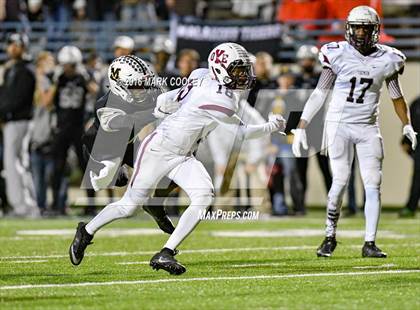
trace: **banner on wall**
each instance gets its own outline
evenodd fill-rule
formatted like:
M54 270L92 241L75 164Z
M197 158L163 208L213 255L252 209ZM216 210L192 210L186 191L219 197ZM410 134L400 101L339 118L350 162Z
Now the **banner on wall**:
M226 42L234 42L242 45L250 52L255 54L260 51L267 52L275 57L279 49L282 27L279 23L265 23L249 25L237 25L233 24L227 25L214 24L210 23L179 23L176 29L177 37L177 51L187 48L194 49L198 51L202 60L207 59L210 50L218 44Z

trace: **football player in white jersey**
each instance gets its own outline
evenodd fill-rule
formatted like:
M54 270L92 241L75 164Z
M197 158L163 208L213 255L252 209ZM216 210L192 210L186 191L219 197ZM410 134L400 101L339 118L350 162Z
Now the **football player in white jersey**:
M154 269L163 269L172 274L183 274L187 269L174 258L180 244L192 231L199 222L200 218L212 203L214 195L213 185L209 175L202 164L193 155L200 141L220 124L228 130L237 130L246 138L257 138L278 131L284 130L285 122L281 116L273 115L267 123L256 125L244 125L237 114L239 92L251 88L255 80L249 55L243 47L234 43L224 43L213 49L208 57L209 69L197 69L190 74L190 83L181 89L162 94L158 98L158 106L163 101L174 100L180 102L180 108L174 113L166 117L153 133L145 138L138 152L134 173L122 199L107 206L85 226L79 226L70 249L70 258L73 264L80 264L83 258L85 249L90 243L95 233L103 226L117 219L130 216L149 199L160 179L167 176L183 189L190 198L190 204L180 218L178 224L161 251L152 256L150 264Z
M359 6L352 9L346 21L346 41L329 43L322 47L319 56L323 69L318 85L306 103L298 127L294 133L293 151L296 157L301 155L301 147L308 149L305 128L324 103L331 91L331 98L326 116L326 123L323 144L329 155L333 178L333 183L328 195L326 229L326 237L317 251L317 256L330 257L336 246L336 229L343 195L350 176L351 166L355 151L359 161L360 170L366 194L365 211L365 241L362 251L362 257L384 257L388 256L375 245L376 234L380 213L380 188L382 175L383 143L378 124L378 109L381 86L385 81L396 112L403 125L403 134L409 138L414 149L417 143L416 134L411 125L406 103L399 82L398 75L403 73L405 57L400 51L378 43L380 20L375 10L367 6Z

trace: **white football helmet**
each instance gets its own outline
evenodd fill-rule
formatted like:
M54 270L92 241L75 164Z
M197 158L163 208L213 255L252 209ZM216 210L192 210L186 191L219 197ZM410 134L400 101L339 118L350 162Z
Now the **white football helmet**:
M153 72L147 64L147 63L138 57L133 55L129 55L125 56L120 56L113 61L109 67L108 72L108 76L111 92L119 96L124 100L131 103L141 103L145 101L147 94L147 90L150 89L153 84L155 76Z
M211 77L227 87L231 89L248 89L252 88L255 82L255 76L251 59L245 48L238 44L234 43L224 43L215 47L210 53L208 59L209 70Z
M376 11L372 8L368 6L357 6L351 10L347 18L346 25L345 37L348 42L358 50L363 53L368 51L372 49L379 40L380 24L380 20L379 16ZM365 36L356 36L356 28L362 26L365 30Z
M318 55L319 51L317 47L313 45L304 45L300 47L297 52L296 55L297 60L310 59L314 59L314 60L318 59Z
M83 59L80 49L75 46L69 45L68 45L61 48L58 53L57 60L58 58L58 63L62 65L67 64L75 64L73 65L81 64Z

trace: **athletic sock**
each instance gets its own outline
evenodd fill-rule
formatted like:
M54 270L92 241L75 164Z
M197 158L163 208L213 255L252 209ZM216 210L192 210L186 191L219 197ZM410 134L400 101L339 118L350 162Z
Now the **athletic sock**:
M379 221L381 205L380 200L380 192L379 188L365 188L366 201L364 210L365 214L365 220L366 224L365 229L366 229L365 238L366 243L370 241L375 241L378 223Z

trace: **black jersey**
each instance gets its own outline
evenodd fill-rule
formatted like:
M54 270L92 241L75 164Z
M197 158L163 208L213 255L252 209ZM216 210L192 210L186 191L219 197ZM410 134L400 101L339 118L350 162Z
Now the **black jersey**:
M66 76L65 74L61 74L58 78L56 92L54 100L57 116L57 126L60 128L70 128L74 126L82 125L84 121L84 112L86 100L87 88L87 83L83 75L78 73L72 76Z
M117 157L123 158L123 163L133 167L133 162L134 154L137 148L138 142L136 138L137 134L148 124L155 120L153 113L155 102L154 100L147 100L142 104L131 103L124 100L120 97L110 92L108 92L95 103L95 116L93 124L87 130L83 138L84 145L91 157L97 161L113 159ZM97 111L101 109L108 109L119 109L125 113L125 117L119 120L118 129L107 131L102 128L100 120Z

